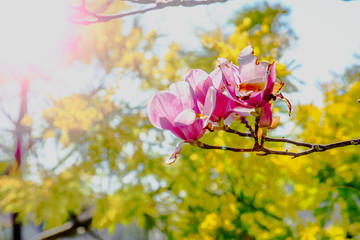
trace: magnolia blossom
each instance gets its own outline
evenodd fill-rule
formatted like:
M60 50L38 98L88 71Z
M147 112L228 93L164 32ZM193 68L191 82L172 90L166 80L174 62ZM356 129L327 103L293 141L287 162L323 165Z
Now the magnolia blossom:
M253 50L251 46L249 46L242 51L239 55L238 60L239 65L237 73L236 71L237 67L225 60L220 58L219 65L222 72L224 85L230 97L241 106L247 108L260 108L262 112L261 121L261 126L271 126L272 122L272 113L271 106L269 102L271 100L276 100L278 93L284 84L283 82L276 78L275 61L271 64L268 62L258 62L257 57L253 55ZM285 100L291 111L291 106L288 100L281 95L277 97Z
M225 125L229 125L239 116L248 116L253 113L257 114L261 114L257 123L259 127L275 128L279 122L279 118L273 118L272 111L271 100L282 99L287 103L291 112L291 107L290 102L279 93L283 85L281 81L276 78L275 65L275 61L271 64L267 62L258 62L258 58L254 56L252 47L247 47L240 54L238 58L239 66L232 65L228 60L221 58L218 59L218 63L214 71L209 74L200 69L194 69L190 71L184 81L170 85L169 91L165 91L157 92L150 101L148 107L148 113L150 121L155 127L166 130L170 130L174 135L183 140L176 146L174 152L166 163L173 163L179 155L183 142L196 144L196 141L202 137L206 131L209 121L216 125L221 120Z
M170 130L173 134L186 142L190 143L200 138L204 135L208 121L208 116L210 116L212 112L214 103L215 102L214 95L208 94L205 101L207 104L200 106L199 105L194 92L189 83L184 81L185 82L180 82L170 85L169 91L164 91L156 92L148 104L148 114L150 122L159 129ZM174 162L181 149L181 144L176 147L176 148L174 153L168 163Z

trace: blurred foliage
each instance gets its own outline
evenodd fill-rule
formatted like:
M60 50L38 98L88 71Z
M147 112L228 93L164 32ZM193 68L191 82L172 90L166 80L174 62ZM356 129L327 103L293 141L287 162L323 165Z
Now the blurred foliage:
M250 45L254 47L254 54L259 57L259 61L267 61L271 62L277 59L276 71L277 77L286 82L286 91L290 92L296 90L296 88L287 77L291 76L292 66L293 62L287 63L282 62L281 58L286 50L290 47L291 43L296 39L295 35L284 19L289 14L289 10L279 4L272 6L267 3L263 3L253 6L248 6L235 13L233 18L229 22L229 26L233 26L234 30L229 34L220 27L218 27L213 31L199 34L203 47L203 51L186 53L185 55L188 59L192 68L199 68L204 69L209 72L212 71L216 60L219 57L225 58L237 65L238 54L246 47Z
M343 238L358 238L360 230L359 217L360 206L359 203L360 192L359 169L359 152L356 146L345 149L338 149L322 154L307 157L311 162L307 167L313 171L313 176L319 183L321 187L314 194L314 198L318 198L320 189L327 189L327 196L322 201L313 211L318 232L315 236L326 236L331 239L336 237ZM317 108L312 105L300 106L298 111L296 122L305 130L300 137L309 142L319 142L326 143L359 137L359 132L355 129L359 124L360 109L357 100L359 96L360 84L360 70L358 65L354 65L348 68L343 76L338 76L334 81L324 85L324 107L321 109Z
M122 79L140 81L143 92L165 89L170 83L184 79L187 71L192 67L212 70L217 57L224 57L236 63L239 52L250 43L262 60L279 60L295 38L290 28L279 19L289 11L279 5L272 6L265 4L245 8L238 12L231 21L236 28L228 37L219 28L199 36L204 48L202 52L185 52L178 43L170 43L168 52L163 56L158 56L154 50L159 36L153 31L146 34L136 21L128 32L123 29L124 22L116 21L79 27L79 34L68 56L69 62L79 61L102 69L107 74L99 87L89 93L77 94L58 99L52 99L52 106L43 111L41 128L31 136L37 140L31 147L27 157L41 158L35 153L49 141L55 142L63 154L52 160L58 163L52 170L39 163L24 169L22 179L15 173L0 178L0 207L3 212L18 212L23 221L33 221L37 224L44 223L47 229L63 224L72 214L78 214L85 209L93 208L93 227L113 232L117 224L127 224L134 221L145 230L159 229L167 239L334 239L359 238L360 226L360 205L359 158L358 147L349 147L345 150L338 149L294 159L278 156L259 157L253 154L243 154L199 149L188 145L184 146L179 160L172 166L164 166L164 149L170 152L169 145L176 144L164 132L156 130L150 124L146 115L145 102L137 106L125 101L116 93L123 88ZM315 143L327 143L359 137L357 129L360 120L360 108L357 102L360 86L358 65L348 69L344 76L337 76L343 81L335 81L326 85L324 108L319 108L313 105L299 106L295 117L296 129L290 138ZM207 134L203 141L215 145L238 146L253 145L246 139L220 132ZM291 73L288 63L277 64L277 77L287 80ZM284 144L266 143L269 147L296 150ZM244 132L244 127L238 123L233 127Z

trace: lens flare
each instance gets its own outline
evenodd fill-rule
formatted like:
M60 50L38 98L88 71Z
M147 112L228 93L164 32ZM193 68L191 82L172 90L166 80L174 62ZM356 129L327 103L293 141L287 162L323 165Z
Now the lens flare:
M0 27L1 31L0 46L0 71L12 74L30 74L34 71L45 71L59 63L61 54L64 50L72 28L71 23L67 20L69 15L69 9L67 5L67 1L55 0L50 1L44 0L15 0L11 1L1 1L0 6Z

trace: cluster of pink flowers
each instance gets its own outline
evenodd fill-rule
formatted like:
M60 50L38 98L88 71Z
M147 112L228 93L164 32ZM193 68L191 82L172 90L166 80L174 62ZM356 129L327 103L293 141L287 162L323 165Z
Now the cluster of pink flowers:
M168 91L164 91L156 92L150 101L148 107L148 114L150 121L155 127L166 130L170 130L173 134L184 141L178 144L175 149L174 153L166 163L170 164L174 162L181 150L181 147L183 142L192 143L202 137L210 126L225 125L230 125L234 120L254 114L260 114L259 127L274 128L278 123L273 123L271 100L275 100L279 97L284 99L279 92L284 84L280 80L276 79L275 62L271 63L267 62L258 62L257 57L253 55L253 49L250 45L240 53L238 59L239 66L234 65L224 58L219 58L214 71L209 74L199 69L194 69L189 72L184 81L171 84Z

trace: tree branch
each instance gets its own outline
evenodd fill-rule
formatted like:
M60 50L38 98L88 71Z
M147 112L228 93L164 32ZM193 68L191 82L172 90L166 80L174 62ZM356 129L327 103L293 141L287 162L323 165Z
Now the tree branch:
M264 140L268 142L280 142L293 144L293 145L305 147L312 148L314 144L306 143L283 138L275 138L265 137ZM255 138L255 136L251 134L247 133L243 133L236 130L232 129L227 126L225 126L221 129L223 130L230 133L235 134L241 137L248 137Z
M255 137L255 132L251 126L246 118L247 117L241 117L241 121L244 125L245 123L246 128L248 128L249 132L250 130L251 136Z
M110 15L101 15L87 10L85 5L85 1L78 7L72 7L80 13L87 17L84 19L72 19L73 23L85 25L102 22L106 22L114 19L118 19L133 15L141 14L150 11L159 10L168 7L178 7L176 6L191 7L201 5L207 5L219 2L225 2L229 0L122 0L128 2L145 5L150 4L155 4L155 6L146 8L144 9L131 11L123 13L119 13Z
M286 139L280 139L264 138L266 139L275 140L279 142L285 142L295 144L295 145L309 147L310 149L304 151L298 152L282 151L272 150L267 148L262 145L256 145L252 148L236 148L224 146L215 146L206 144L199 141L196 141L190 144L196 146L197 146L203 149L208 149L225 150L235 152L256 152L258 156L273 155L280 155L291 156L294 158L310 154L316 152L323 152L331 149L348 146L355 145L360 145L360 138L328 144L316 144L302 143Z
M0 110L12 124L16 125L16 121L12 118L8 112L4 109L2 105L0 105Z
M72 215L69 221L62 225L45 231L31 238L30 240L46 240L57 239L59 238L73 236L77 234L77 228L82 227L95 239L102 239L98 235L91 231L90 227L92 219L92 214L91 216L90 211L82 212L80 216Z

